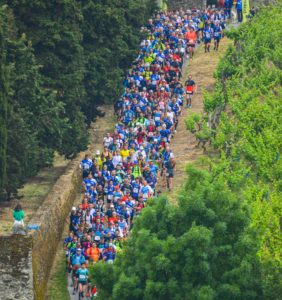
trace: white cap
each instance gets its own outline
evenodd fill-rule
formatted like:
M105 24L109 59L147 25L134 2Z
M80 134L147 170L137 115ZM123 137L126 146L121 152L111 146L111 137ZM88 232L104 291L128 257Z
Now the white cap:
M72 211L76 211L76 207L72 207Z
M96 153L96 155L100 155L100 150L97 150Z

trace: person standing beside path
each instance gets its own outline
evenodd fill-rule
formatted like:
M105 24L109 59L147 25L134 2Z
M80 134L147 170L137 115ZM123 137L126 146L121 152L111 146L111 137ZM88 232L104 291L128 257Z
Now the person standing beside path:
M192 106L192 99L194 92L198 91L197 90L197 86L195 82L192 78L192 75L189 75L187 81L185 82L186 92L186 106L187 108L191 108Z

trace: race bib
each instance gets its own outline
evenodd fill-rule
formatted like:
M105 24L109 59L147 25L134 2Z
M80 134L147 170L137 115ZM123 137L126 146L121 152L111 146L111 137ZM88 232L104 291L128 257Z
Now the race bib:
M80 274L79 277L79 279L84 280L86 279L86 276L84 274Z

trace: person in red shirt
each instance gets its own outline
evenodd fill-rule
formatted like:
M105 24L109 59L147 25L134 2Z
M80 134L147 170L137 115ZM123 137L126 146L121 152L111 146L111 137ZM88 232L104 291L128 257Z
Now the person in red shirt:
M191 75L189 75L187 81L185 82L186 92L186 100L187 104L186 106L187 108L192 107L192 97L193 95L195 91L196 93L197 87L195 81L193 80Z

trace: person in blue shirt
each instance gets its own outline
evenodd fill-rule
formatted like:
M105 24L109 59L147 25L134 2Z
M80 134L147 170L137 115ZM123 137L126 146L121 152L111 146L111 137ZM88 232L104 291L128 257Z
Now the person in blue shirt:
M85 190L85 191L89 191L91 186L94 186L92 187L96 186L97 183L95 179L93 179L92 174L88 174L87 178L85 179L84 179L83 183Z
M238 22L242 22L243 20L242 8L243 8L242 0L237 0L236 6L237 12L237 14Z
M153 161L149 161L149 165L150 171L156 179L158 172L158 166Z
M113 183L113 180L110 180L105 186L104 190L105 192L106 198L107 196L107 203L112 203L113 201L113 196L115 189L115 187Z
M87 268L86 270L86 266L84 262L76 272L76 276L78 281L78 287L80 295L79 297L80 299L84 297L84 293L86 290L88 282L89 272Z
M80 168L82 169L83 173L83 178L86 178L88 175L91 168L93 164L92 160L88 157L90 156L86 154L84 159L82 160L80 164Z
M85 264L85 259L84 255L81 254L81 249L77 249L75 255L73 255L71 263L74 270L75 269L79 269L75 267L78 267L76 266L80 267L84 262Z
M212 36L213 32L211 27L210 24L207 24L205 27L203 32L204 36L205 52L206 54L206 52L210 52L210 48Z
M161 131L160 129L160 134L163 139L164 137L165 142L171 141L170 140L170 134L171 134L170 130L166 128L166 124L163 124L162 127Z
M155 186L157 182L157 179L154 175L154 173L150 173L150 175L147 179L147 181L149 185L152 189L153 191L155 190Z
M109 243L109 245L107 249L106 248L103 254L103 260L108 263L111 264L112 264L115 258L115 251L113 247L113 244L111 243Z
M123 113L124 118L123 119L123 123L127 125L132 122L133 119L135 114L134 115L134 111L132 111L130 105L128 105L126 110Z
M140 182L139 177L136 177L134 181L132 183L132 197L136 200L138 200L138 198L140 187Z
M219 24L219 21L216 21L213 29L214 45L214 50L217 51L218 51L220 41L222 37L222 28Z
M232 0L225 0L224 5L224 10L227 18L229 19L231 18L231 14Z

